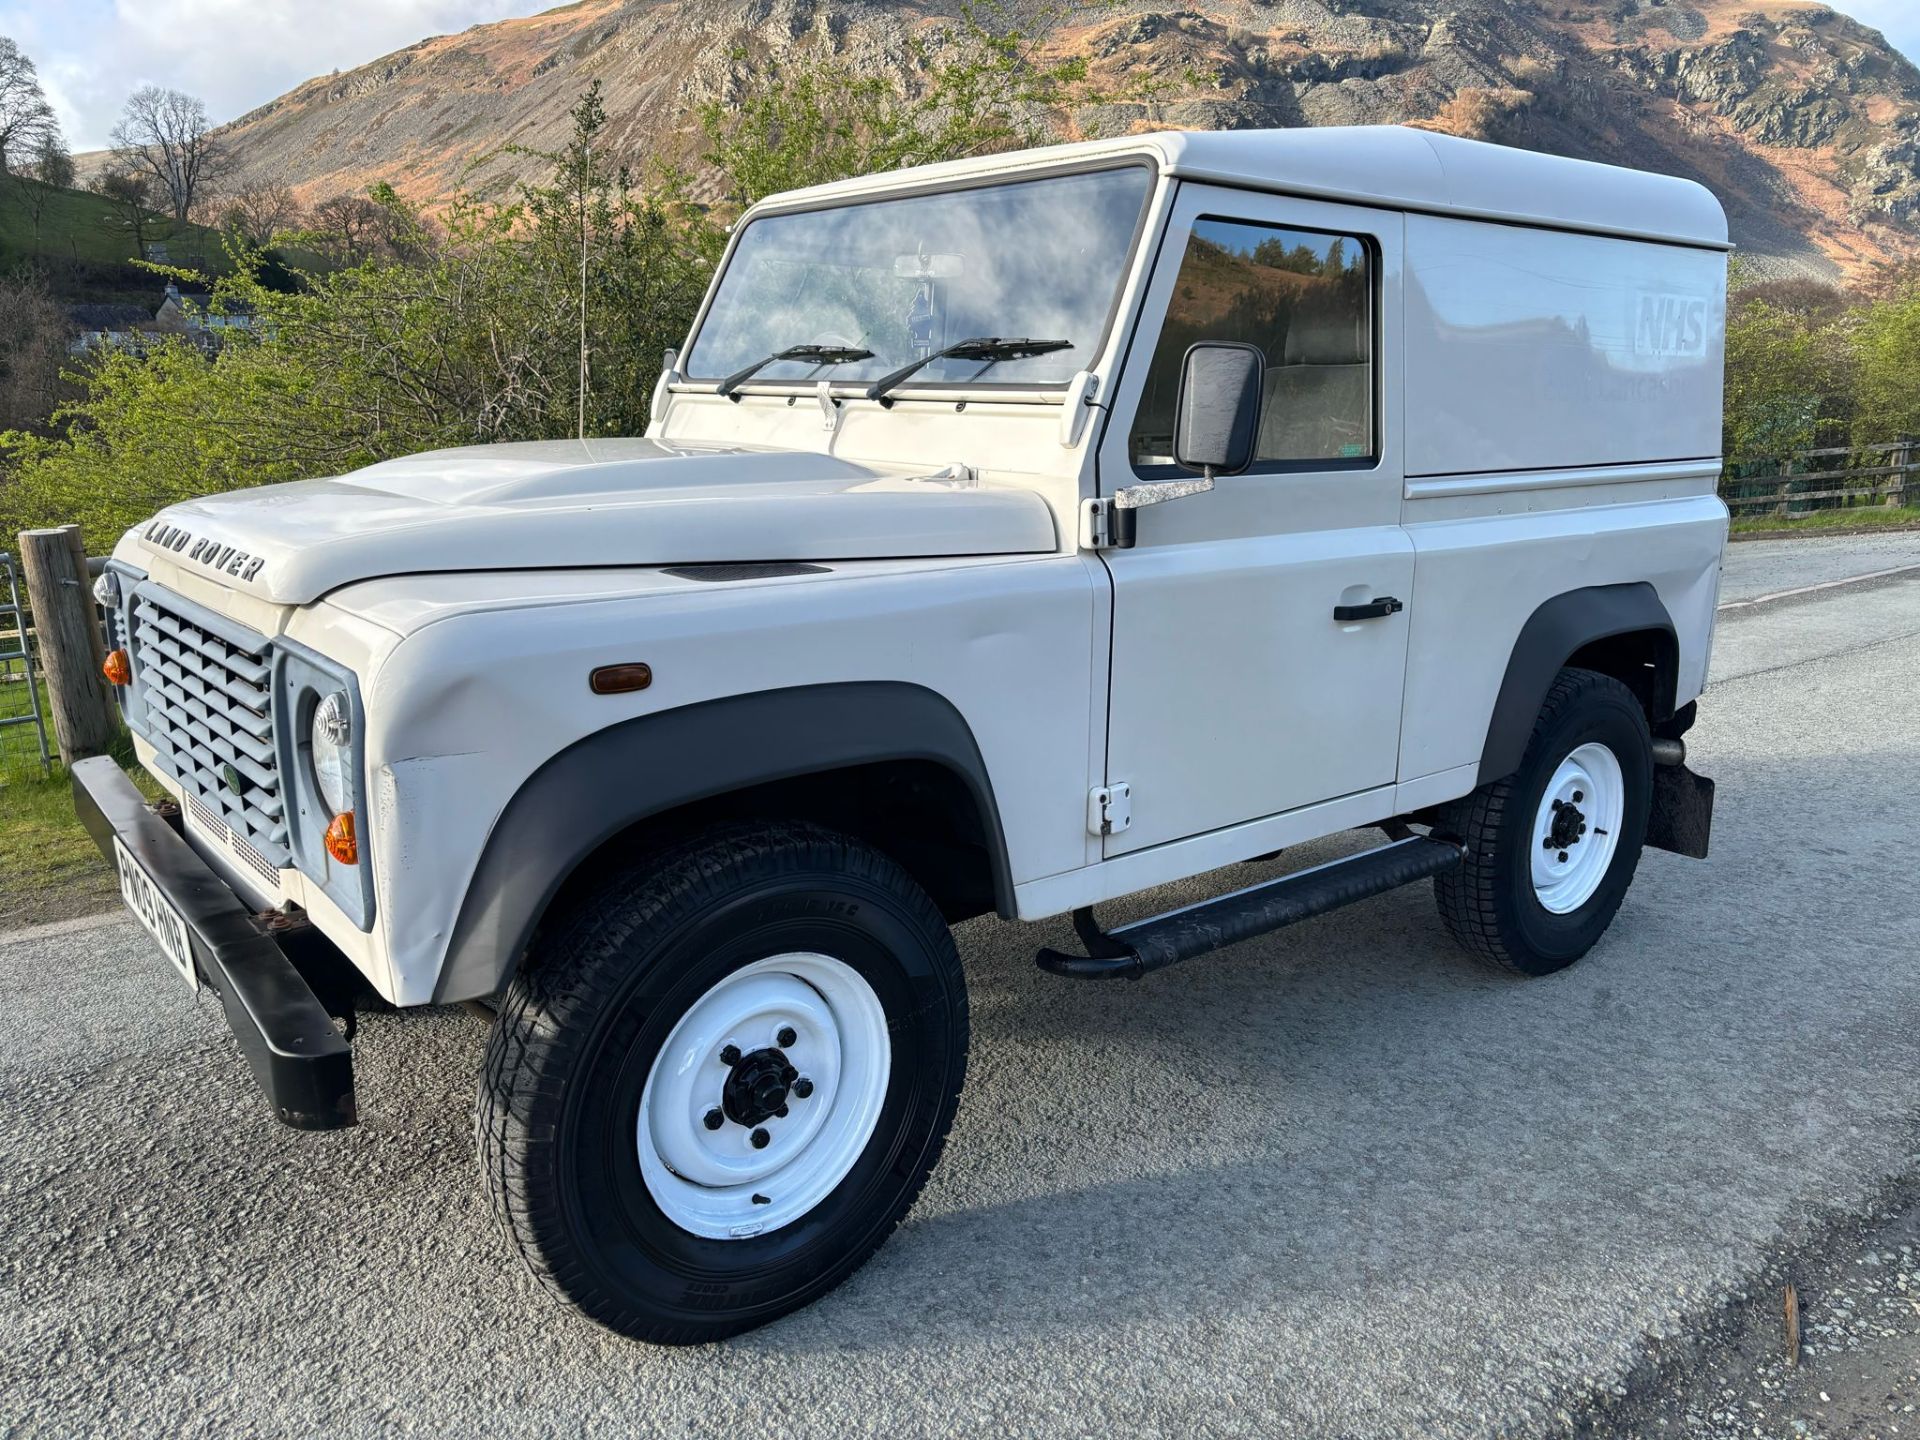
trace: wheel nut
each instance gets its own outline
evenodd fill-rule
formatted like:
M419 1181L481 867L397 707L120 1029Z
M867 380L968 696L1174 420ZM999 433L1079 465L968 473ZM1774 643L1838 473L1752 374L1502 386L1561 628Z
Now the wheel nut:
M1564 802L1556 798L1551 801L1551 809L1557 812L1563 808Z
M737 1064L741 1058L741 1052L737 1046L728 1043L720 1052L719 1056L720 1062L731 1066Z
M719 1130L724 1123L725 1117L723 1111L718 1108L708 1109L703 1119L703 1123L708 1130Z
M777 1043L782 1047L788 1047L794 1045L797 1040L797 1032L791 1027L782 1027L777 1034Z
M1581 803L1584 799L1584 792L1575 790L1572 796L1573 803Z
M814 1084L808 1077L801 1077L794 1081L791 1087L792 1092L797 1098L804 1099L809 1098L814 1090Z
M783 1104L775 1112L775 1118L788 1118L789 1114L789 1107Z
M756 1128L752 1133L750 1139L754 1149L763 1149L770 1143L770 1136L767 1130L763 1128Z
M1558 862L1565 864L1568 860L1568 854L1564 851L1558 852Z

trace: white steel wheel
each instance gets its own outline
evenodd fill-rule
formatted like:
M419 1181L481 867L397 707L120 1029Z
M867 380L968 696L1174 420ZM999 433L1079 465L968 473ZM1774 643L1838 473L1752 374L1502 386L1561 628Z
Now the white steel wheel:
M648 1192L666 1218L685 1231L708 1239L743 1239L772 1232L805 1216L845 1179L872 1138L885 1100L892 1059L885 1009L870 984L850 965L821 953L788 953L748 964L714 985L682 1017L659 1051L644 1086L636 1126L639 1164Z
M1626 789L1621 764L1611 748L1591 741L1575 748L1556 768L1547 785L1533 823L1530 870L1536 899L1551 914L1569 914L1587 903L1603 883L1618 848L1626 806Z

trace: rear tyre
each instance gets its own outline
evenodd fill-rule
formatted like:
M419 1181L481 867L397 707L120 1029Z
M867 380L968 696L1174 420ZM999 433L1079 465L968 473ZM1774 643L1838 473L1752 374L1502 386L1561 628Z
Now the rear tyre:
M736 825L697 837L583 903L529 958L507 993L489 1042L478 1107L477 1138L484 1187L508 1236L537 1278L578 1310L625 1336L668 1345L710 1342L764 1323L822 1296L856 1270L899 1222L935 1163L959 1101L968 1039L967 998L956 949L935 905L894 862L858 842L807 824Z
M1620 681L1594 671L1562 669L1549 691L1517 772L1442 808L1433 829L1463 842L1467 857L1459 869L1435 878L1435 895L1445 927L1462 946L1486 960L1526 976L1544 975L1568 967L1587 953L1608 928L1633 878L1646 833L1652 786L1651 744L1646 717L1634 694Z

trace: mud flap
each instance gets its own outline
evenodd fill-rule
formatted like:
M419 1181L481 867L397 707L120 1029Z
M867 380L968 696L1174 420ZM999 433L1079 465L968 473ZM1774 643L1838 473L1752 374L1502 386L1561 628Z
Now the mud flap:
M1652 802L1645 842L1647 846L1698 859L1705 859L1708 853L1715 788L1713 780L1694 773L1683 764L1675 765L1657 765L1654 769Z

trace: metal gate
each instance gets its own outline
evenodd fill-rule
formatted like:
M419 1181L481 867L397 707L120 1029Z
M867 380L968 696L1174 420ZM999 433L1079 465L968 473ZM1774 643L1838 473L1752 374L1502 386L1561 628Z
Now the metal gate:
M0 552L0 783L26 766L35 765L42 776L51 772L45 720L34 664L26 609L21 600L16 565L13 555ZM33 738L27 738L26 726L33 726ZM16 733L24 743L13 743Z

